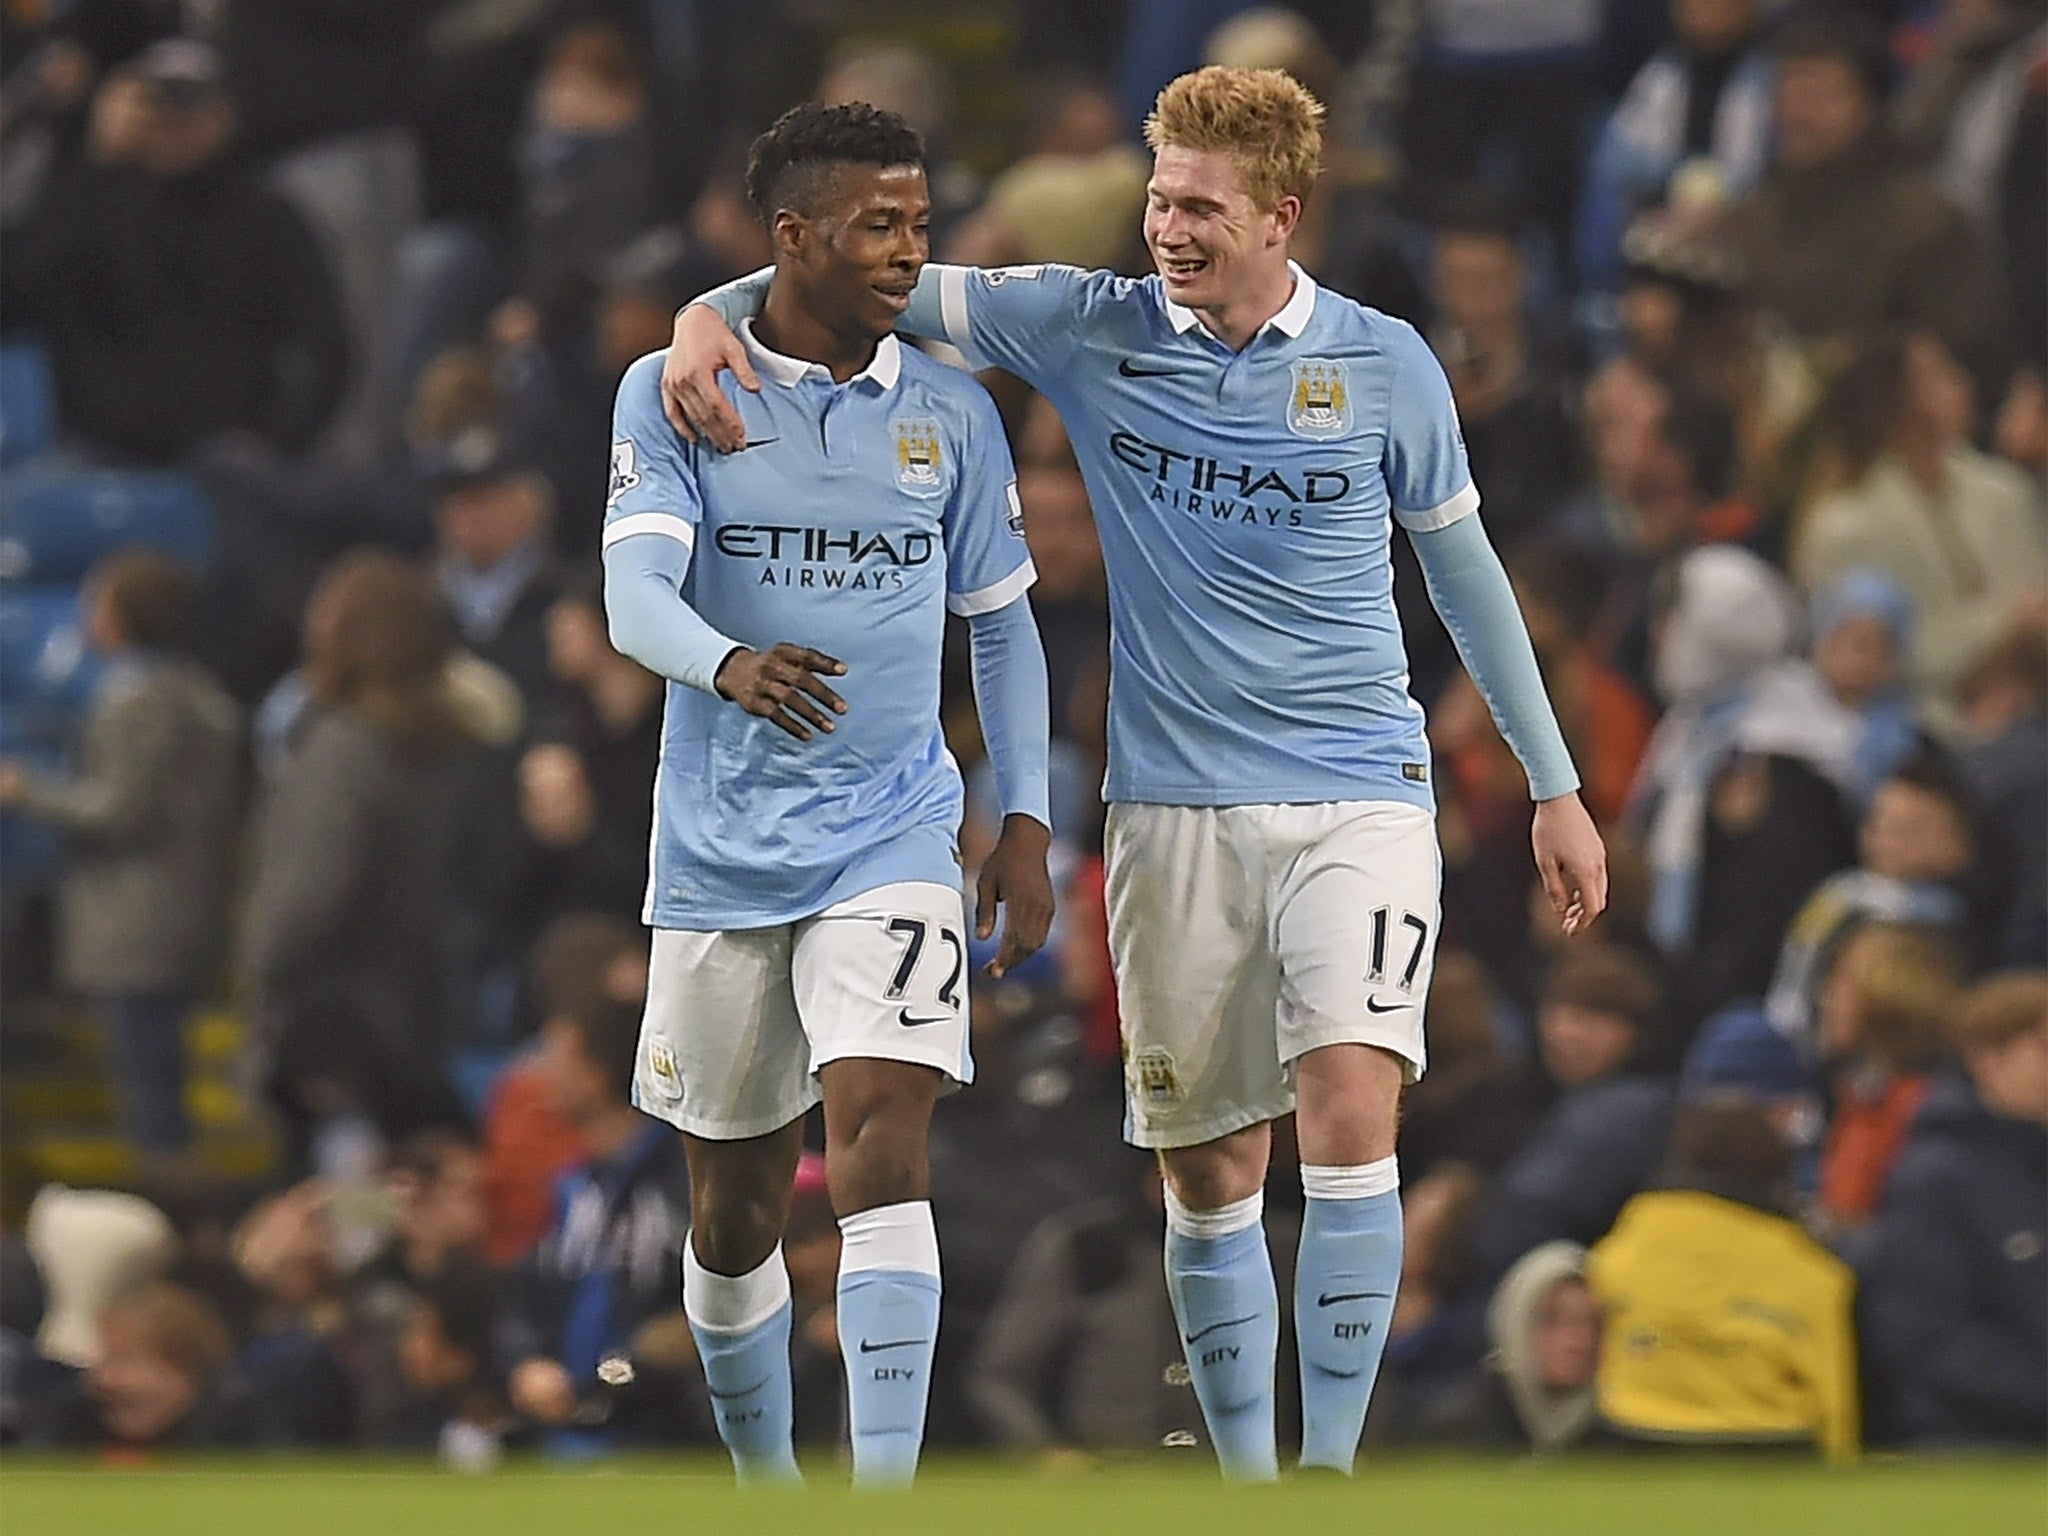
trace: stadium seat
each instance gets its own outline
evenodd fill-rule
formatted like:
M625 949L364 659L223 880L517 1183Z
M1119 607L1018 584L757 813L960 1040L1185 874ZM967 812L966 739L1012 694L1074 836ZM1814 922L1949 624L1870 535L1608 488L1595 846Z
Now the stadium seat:
M88 702L98 668L82 633L77 588L0 585L0 701L8 705L12 728L36 739L50 739L49 716L75 716Z
M76 581L106 554L125 546L140 545L163 551L202 571L210 563L214 538L213 509L202 488L190 477L176 472L41 468L14 472L0 484L0 580L40 583Z
M0 467L15 465L41 453L52 444L56 427L55 395L48 359L41 346L18 342L0 346Z

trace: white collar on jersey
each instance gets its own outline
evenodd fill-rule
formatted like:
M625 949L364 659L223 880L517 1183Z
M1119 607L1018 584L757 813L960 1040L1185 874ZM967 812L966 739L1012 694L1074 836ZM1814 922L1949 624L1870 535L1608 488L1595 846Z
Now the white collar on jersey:
M753 318L741 322L740 334L760 373L781 386L792 387L814 371L829 378L829 372L823 364L787 356L771 350L755 337ZM901 370L900 343L893 333L878 340L873 359L865 369L848 380L849 384L871 379L883 393L893 389Z
M1291 338L1298 339L1304 332L1315 307L1317 287L1314 281L1297 263L1290 259L1287 265L1295 280L1293 290L1287 302L1261 328L1261 334L1268 327L1276 328ZM1176 333L1183 334L1200 322L1196 312L1168 299L1164 303L1165 312Z

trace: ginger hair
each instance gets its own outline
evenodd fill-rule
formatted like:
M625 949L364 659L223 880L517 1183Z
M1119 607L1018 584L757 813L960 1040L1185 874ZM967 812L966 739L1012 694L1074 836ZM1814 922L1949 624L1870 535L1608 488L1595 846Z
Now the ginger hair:
M1269 213L1288 195L1304 201L1320 170L1325 108L1306 87L1281 69L1211 65L1176 78L1160 94L1144 125L1145 142L1155 151L1168 146L1194 151L1221 151L1233 156L1254 205Z

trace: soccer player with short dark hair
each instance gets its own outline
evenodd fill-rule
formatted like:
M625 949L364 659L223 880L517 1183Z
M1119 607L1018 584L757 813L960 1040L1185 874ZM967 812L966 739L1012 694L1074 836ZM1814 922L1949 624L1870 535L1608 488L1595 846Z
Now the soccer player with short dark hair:
M634 1102L684 1131L694 1198L683 1293L721 1429L742 1479L791 1477L790 1287L780 1248L805 1112L823 1096L829 1185L843 1237L837 1316L849 1386L856 1483L905 1482L918 1461L939 1311L939 1263L928 1196L927 1127L938 1094L969 1079L965 926L956 849L963 785L939 728L940 655L947 611L969 622L977 699L1006 819L978 888L977 932L988 938L1006 908L997 975L1042 945L1051 918L1044 655L1024 596L1035 575L1021 536L1011 458L993 402L972 378L901 346L893 335L927 258L928 197L921 142L899 117L867 106L807 106L789 111L752 147L747 186L776 243L774 279L743 344L766 389L735 401L746 449L717 455L681 441L662 417L660 353L634 364L620 387L604 543L607 605L615 645L670 681L646 919L656 929Z

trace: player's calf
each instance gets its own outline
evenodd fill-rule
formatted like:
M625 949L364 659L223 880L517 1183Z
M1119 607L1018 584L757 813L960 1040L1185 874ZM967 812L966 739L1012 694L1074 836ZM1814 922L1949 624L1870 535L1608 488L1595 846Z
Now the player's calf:
M941 1297L938 1249L928 1196L927 1140L930 1116L943 1080L934 1069L899 1062L853 1059L830 1063L821 1073L826 1097L828 1180L840 1219L842 1247L837 1296L840 1343L847 1376L856 1486L901 1486L914 1477L924 1432Z
M1304 1219L1296 1271L1296 1324L1303 1406L1302 1465L1350 1472L1387 1338L1402 1265L1403 1223L1394 1146L1402 1067L1397 1058L1373 1046L1348 1042L1307 1052L1297 1063L1297 1131L1303 1158Z
M801 1140L800 1121L767 1136L729 1143L686 1137L693 1196L693 1225L684 1252L682 1301L702 1363L716 1421L741 1483L799 1481L793 1446L793 1393L790 1362L791 1292L780 1244Z
M1274 1386L1279 1320L1277 1295L1263 1224L1263 1180L1270 1149L1270 1128L1262 1124L1203 1145L1163 1151L1168 1225L1165 1249L1167 1283L1191 1376L1223 1473L1234 1480L1263 1481L1277 1477Z

